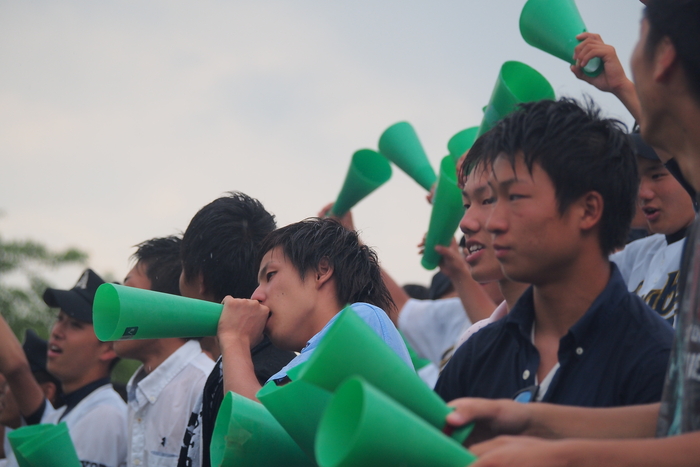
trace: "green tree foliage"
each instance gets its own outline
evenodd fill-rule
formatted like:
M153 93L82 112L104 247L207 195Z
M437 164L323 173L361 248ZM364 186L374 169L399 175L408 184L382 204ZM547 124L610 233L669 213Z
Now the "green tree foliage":
M45 289L51 286L42 275L49 269L54 269L66 265L85 264L88 256L85 252L72 248L62 251L51 251L45 246L37 242L29 240L15 240L7 241L0 237L0 308L3 316L19 339L23 340L25 329L32 328L42 337L47 338L49 329L55 317L55 313L43 302L42 297ZM9 276L13 276L16 280L11 284L5 279Z

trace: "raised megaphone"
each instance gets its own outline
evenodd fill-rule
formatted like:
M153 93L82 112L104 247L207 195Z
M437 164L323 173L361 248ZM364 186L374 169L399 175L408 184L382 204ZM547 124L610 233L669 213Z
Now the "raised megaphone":
M484 111L484 116L478 132L477 137L489 130L500 120L516 109L517 105L521 103L555 98L554 90L547 80L538 72L524 63L513 61L507 61L501 67L498 78L489 102Z
M573 58L575 48L579 42L575 37L587 31L574 0L528 0L521 13L520 20L520 31L523 38L529 45L533 46L572 64L576 64ZM597 57L590 60L583 69L588 76L595 76L603 72L603 62Z
M468 128L457 133L451 137L447 144L449 154L453 157L455 164L464 153L471 148L475 141L480 127L476 126Z
M102 341L110 341L136 339L203 337L216 335L219 319L224 305L216 303L131 287L108 283L98 286L93 303L93 323L96 336Z
M399 167L425 189L429 191L436 180L436 175L430 163L414 129L408 122L399 122L388 128L381 136L378 144L379 152L388 159Z
M279 466L302 467L312 467L316 465L298 446L264 406L236 393L228 392L224 398L219 410L214 427L210 449L211 465L217 467L223 466L260 467Z
M341 217L353 207L357 203L391 178L392 170L389 161L383 156L375 151L368 149L363 149L354 153L344 182L340 192L329 214L333 215L337 217Z
M420 264L426 269L431 270L438 266L441 256L433 249L437 245L449 246L460 221L464 214L464 207L462 201L462 194L457 184L456 162L452 156L445 156L442 161L440 167L440 174L433 199L429 228L426 237L423 257Z
M321 467L380 466L387 467L464 467L474 462L476 457L458 443L359 377L346 380L336 391L328 406L319 425L316 443L316 460Z

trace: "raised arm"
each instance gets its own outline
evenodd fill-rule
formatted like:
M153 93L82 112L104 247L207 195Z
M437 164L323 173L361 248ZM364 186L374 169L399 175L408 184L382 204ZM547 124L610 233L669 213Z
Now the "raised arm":
M598 34L583 33L576 37L582 41L575 49L574 57L576 61L576 65L571 66L572 72L580 79L587 82L602 91L614 94L625 106L635 119L639 121L641 114L641 106L633 82L628 79L613 46L605 44ZM595 77L591 77L583 73L583 68L593 57L598 57L604 62L604 71Z
M260 390L261 386L256 377L251 353L251 349L263 340L263 332L270 310L255 300L237 299L227 295L223 300L224 308L219 322L217 334L222 356L224 392L232 391L257 402L256 393Z
M43 392L33 375L21 345L4 318L0 317L0 371L5 377L18 404L22 417L28 417L37 411L45 399Z
M471 323L473 323L489 317L493 312L497 305L489 296L482 286L472 278L471 272L454 238L451 244L448 248L440 245L435 246L436 251L442 256L439 266L441 271L449 278L455 289L461 301L467 315Z

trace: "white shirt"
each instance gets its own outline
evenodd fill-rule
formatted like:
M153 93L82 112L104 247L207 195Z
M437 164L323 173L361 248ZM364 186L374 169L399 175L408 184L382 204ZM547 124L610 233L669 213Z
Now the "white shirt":
M443 368L455 350L454 344L465 329L471 324L459 297L431 300L423 300L409 299L400 312L398 322L398 327L409 343L420 357L430 359L439 369Z
M40 423L48 423L57 424L61 421L66 422L79 459L84 466L110 467L121 467L126 465L127 447L127 415L126 404L109 383L96 389L77 404L66 416L61 419L66 407L54 409L48 400Z
M675 326L675 317L678 306L678 279L683 248L686 240L681 240L668 244L665 236L661 234L657 234L634 241L628 244L625 249L610 256L610 260L616 263L630 291L641 297L650 307Z
M198 341L190 340L171 355L147 376L142 366L135 372L127 385L128 403L128 424L129 430L128 465L136 467L143 466L161 467L166 466L176 466L188 418L192 412L197 401L201 396L206 379L214 366L214 362L203 352Z

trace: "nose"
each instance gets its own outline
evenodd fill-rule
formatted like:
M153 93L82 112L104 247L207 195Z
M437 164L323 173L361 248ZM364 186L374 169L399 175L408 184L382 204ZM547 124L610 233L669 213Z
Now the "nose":
M466 210L460 222L459 227L462 232L468 237L474 234L480 230L480 224L476 218L472 215L471 208Z
M499 235L507 230L507 222L505 204L503 200L499 198L493 205L493 207L485 226L486 230L495 236Z
M640 182L638 197L640 202L646 201L650 201L654 198L655 194L653 190L651 185L651 181L646 179L646 177L643 177Z
M251 300L256 300L261 303L263 303L265 299L265 294L264 294L261 286L259 285L255 290L251 296Z

